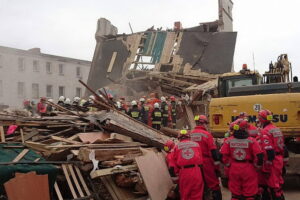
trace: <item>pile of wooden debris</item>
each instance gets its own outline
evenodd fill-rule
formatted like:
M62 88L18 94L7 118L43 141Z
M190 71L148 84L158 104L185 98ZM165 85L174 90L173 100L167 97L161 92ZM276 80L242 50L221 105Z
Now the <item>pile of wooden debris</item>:
M58 109L55 116L37 118L18 115L0 114L0 131L1 135L0 154L0 199L36 199L93 199L97 200L108 199L118 200L135 199L165 199L168 192L173 185L165 163L163 154L159 152L163 145L170 137L137 121L118 111L106 100L98 98L94 106L98 108L98 112L84 113L71 111L50 102L47 102ZM171 131L168 135L175 134Z

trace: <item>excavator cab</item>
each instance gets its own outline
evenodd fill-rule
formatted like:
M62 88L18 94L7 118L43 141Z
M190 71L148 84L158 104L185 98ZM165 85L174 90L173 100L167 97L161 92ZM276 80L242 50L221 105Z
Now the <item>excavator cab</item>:
M219 97L226 97L230 96L229 92L231 88L238 87L247 86L251 86L260 84L262 80L261 76L258 73L254 72L248 71L248 73L243 73L242 69L239 73L235 73L223 74L225 75L219 77L218 82L218 91Z

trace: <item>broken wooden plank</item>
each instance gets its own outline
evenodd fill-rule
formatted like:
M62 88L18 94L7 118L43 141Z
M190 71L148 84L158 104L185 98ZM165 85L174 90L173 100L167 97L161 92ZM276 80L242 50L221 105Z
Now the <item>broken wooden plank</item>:
M122 148L133 147L137 147L144 146L144 145L138 142L130 142L126 143L122 143L104 144L81 144L63 145L44 145L43 144L44 148L51 150L49 149L55 148L59 149L60 148L78 148L82 147L97 148ZM29 144L31 144L31 142L26 142Z
M75 141L60 137L56 136L51 136L51 139L58 141L59 141L72 144L81 144L81 142Z
M111 72L116 58L117 54L117 52L113 52L110 62L109 66L108 67L107 72L110 73Z
M194 129L196 125L196 123L194 119L194 115L192 110L191 107L185 105L184 107L186 112L187 118L191 129Z
M25 140L24 139L24 133L22 128L20 128L21 138L22 143L24 144Z
M69 187L73 197L74 198L76 199L78 197L74 189L73 185L71 181L70 176L67 169L67 165L63 164L62 167L63 171L67 181Z
M54 183L54 188L57 196L58 198L58 200L63 200L63 198L59 188L57 182Z
M3 126L0 126L1 142L6 142L5 137L4 129Z
M100 161L113 160L114 158L114 156L121 155L133 155L137 156L142 155L142 152L139 147L135 147L137 148L116 148L98 149L80 148L79 150L78 159L83 161L86 162L91 162L91 160L89 158L90 153L93 151L95 152L95 159Z
M126 172L130 171L134 171L137 170L137 165L127 165L125 166L109 168L98 170L95 171L90 173L91 178L93 179L99 177L113 174Z
M87 195L90 196L91 194L86 184L80 171L78 167L74 165L74 167L76 171L80 181Z
M17 157L11 162L17 162L23 158L29 151L29 149L23 149L22 152L17 155Z
M153 200L159 200L166 199L167 196L169 192L173 185L173 183L164 159L165 159L163 155L159 154L149 151L146 155L138 157L135 158L136 161L140 172L142 176L149 194L150 198Z
M78 134L79 139L84 143L86 144L90 143L91 144L98 142L102 142L105 141L105 140L110 138L110 134L101 132L88 132L86 133L82 133Z
M79 193L80 197L84 197L83 191L82 190L80 186L74 171L73 169L73 165L69 164L68 166L70 173L71 171L71 176Z

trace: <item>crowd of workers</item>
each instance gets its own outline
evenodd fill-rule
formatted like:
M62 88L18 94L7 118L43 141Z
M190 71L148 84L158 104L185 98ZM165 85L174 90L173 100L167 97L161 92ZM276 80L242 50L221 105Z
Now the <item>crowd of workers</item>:
M165 144L164 149L167 153L166 158L171 177L178 182L178 186L176 191L172 193L179 195L181 200L197 200L204 199L204 188L208 188L211 193L214 200L222 200L222 195L219 182L220 166L222 162L225 174L228 178L228 185L232 195L231 200L284 200L283 190L282 192L284 166L287 162L288 156L288 152L284 144L284 140L282 132L272 122L272 112L268 110L261 110L258 115L256 127L248 122L246 113L241 113L238 119L229 125L229 131L219 151L212 135L207 129L208 121L205 115L198 115L194 117L197 125L193 131L181 130L178 138L179 142L176 145L173 141L169 141ZM175 195L172 198L170 193L170 199L176 199Z
M142 122L160 131L161 126L175 128L176 124L177 110L177 104L176 100L174 96L168 97L163 96L158 100L156 93L150 93L148 100L146 96L141 97L138 101L134 100L129 104L125 99L125 97L121 97L116 101L112 95L108 93L107 98L102 98L112 104L120 111L128 115L133 118ZM72 111L81 111L85 112L90 111L96 111L97 109L94 105L94 101L96 100L96 96L91 95L86 101L84 98L74 97L72 103L69 98L65 98L64 96L60 96L56 103L57 105ZM42 116L46 115L50 115L55 108L51 103L54 103L53 99L48 99L48 100L44 97L42 97L36 107L33 103L28 100L24 100L24 108L30 111L38 114Z

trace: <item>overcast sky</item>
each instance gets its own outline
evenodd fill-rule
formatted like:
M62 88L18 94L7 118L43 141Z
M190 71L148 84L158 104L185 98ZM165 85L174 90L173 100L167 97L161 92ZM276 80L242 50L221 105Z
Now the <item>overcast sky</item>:
M0 0L0 46L5 46L23 49L38 47L45 53L88 60L92 60L95 44L94 36L96 29L97 19L101 17L107 18L117 27L120 33L130 33L128 23L130 22L134 31L143 31L151 26L167 28L173 28L173 21L181 21L184 28L195 26L202 22L215 21L218 17L218 0L126 0L117 0L111 1L101 0ZM293 66L294 75L300 75L300 58L299 54L300 40L299 10L300 0L233 0L234 4L233 12L234 24L234 31L238 32L235 54L235 69L238 70L244 62L253 69L253 52L255 59L255 68L262 72L268 69L268 64L271 60L275 61L278 55L282 53L288 53Z

